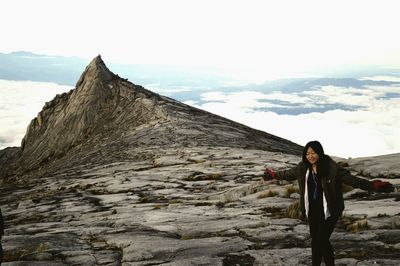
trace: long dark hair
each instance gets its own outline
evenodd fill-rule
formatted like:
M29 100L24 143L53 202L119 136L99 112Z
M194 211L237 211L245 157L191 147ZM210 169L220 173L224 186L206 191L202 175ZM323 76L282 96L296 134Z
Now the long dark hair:
M317 170L319 175L327 176L329 173L329 162L331 158L327 155L324 153L324 149L319 141L313 140L315 141L312 141L308 142L304 148L302 156L302 160L308 169L311 169L311 165L307 159L307 149L311 147L319 156L319 158L317 162Z

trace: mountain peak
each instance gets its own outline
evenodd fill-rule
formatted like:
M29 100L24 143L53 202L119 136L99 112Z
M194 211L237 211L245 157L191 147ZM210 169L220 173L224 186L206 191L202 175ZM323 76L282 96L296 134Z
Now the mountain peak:
M45 105L37 117L32 120L21 143L21 163L28 168L35 168L49 161L62 157L72 149L90 141L106 138L111 134L120 136L124 131L160 118L165 117L164 113L157 104L155 94L129 82L113 73L106 67L100 55L93 59L83 72L74 90L57 96Z
M97 55L99 56L97 56L93 59L91 63L96 62L96 63L100 63L104 65L105 65L103 60L102 59L100 54Z
M90 69L106 71L108 70L109 71L101 57L100 53L99 55L94 58L89 64L87 67Z
M115 78L116 77L107 67L102 59L100 55L98 55L93 59L82 74L76 85L77 88L81 86L83 84L88 81L92 81L96 79L100 79L102 81L109 81Z

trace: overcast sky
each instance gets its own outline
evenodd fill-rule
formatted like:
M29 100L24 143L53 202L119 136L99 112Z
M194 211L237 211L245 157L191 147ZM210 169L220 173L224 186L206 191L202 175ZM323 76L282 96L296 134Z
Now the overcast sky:
M305 71L335 66L376 64L383 65L400 65L400 38L397 32L400 24L399 3L395 0L353 0L349 1L297 0L262 1L208 0L195 1L187 0L117 0L111 1L93 0L34 0L0 0L1 11L0 22L1 35L0 52L8 52L22 50L45 54L79 56L91 59L100 53L106 62L127 63L204 66L219 66L239 77L256 81L285 76L294 76Z

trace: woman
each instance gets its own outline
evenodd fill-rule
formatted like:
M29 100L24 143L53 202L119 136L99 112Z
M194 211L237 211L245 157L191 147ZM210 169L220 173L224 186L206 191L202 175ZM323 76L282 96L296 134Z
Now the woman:
M297 166L291 169L277 172L267 168L264 174L264 180L278 179L293 180L298 179L300 194L300 207L301 213L304 218L308 218L310 230L312 251L312 265L320 265L323 257L326 266L334 265L334 256L333 249L329 240L338 219L341 216L344 209L344 202L342 192L342 182L351 186L370 191L385 192L389 192L394 190L393 186L388 182L383 182L379 180L371 181L353 176L346 170L338 165L327 155L325 155L322 145L317 141L312 141L307 143L303 151L302 160Z

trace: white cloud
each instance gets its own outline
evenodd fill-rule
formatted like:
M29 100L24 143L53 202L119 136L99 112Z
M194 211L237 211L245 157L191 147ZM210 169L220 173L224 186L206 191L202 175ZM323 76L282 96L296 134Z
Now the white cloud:
M400 82L400 77L396 76L374 76L370 77L366 77L360 79L362 80L365 80L380 81L398 82Z
M220 101L224 102L228 105L237 108L244 108L248 109L259 108L268 108L277 107L288 108L287 105L278 104L259 100L273 100L286 101L292 103L310 105L312 100L300 96L296 94L287 94L279 92L273 92L269 94L265 94L261 92L249 91L243 91L230 93L215 91L213 92L203 93L201 96L201 100L207 102L216 102Z
M280 92L270 92L272 93L265 94L263 98L264 99L271 100L275 100L284 101L288 102L292 104L301 104L310 106L314 106L312 99L305 97L295 93L292 94Z
M195 106L199 103L197 101L189 100L188 101L184 101L183 103L189 105Z
M26 132L27 127L32 119L39 113L46 102L51 100L58 94L69 91L73 87L59 85L54 83L23 81L16 81L0 80L0 149L1 149L11 146L20 146L21 141Z
M181 86L178 88L166 88L168 89L162 88L161 89L160 84L149 84L145 86L143 86L147 89L160 94L162 95L169 96L173 95L174 93L187 92L191 91L192 89L188 87L182 86Z
M383 96L384 92L377 91L370 88L363 89L343 87L331 86L324 86L315 90L303 92L302 94L306 95L314 99L315 102L323 104L340 104L354 106L352 105L368 106L373 99L378 96Z
M261 130L293 141L300 144L305 145L308 141L316 139L321 141L324 145L327 153L338 156L347 157L353 157L370 156L400 152L400 107L400 98L385 99L380 97L388 92L400 92L400 87L369 86L363 89L327 86L301 94L288 94L276 92L269 94L246 92L228 94L214 93L207 93L203 99L211 101L195 106ZM304 103L310 106L318 104L330 104L357 105L362 106L363 110L350 111L338 110L333 110L322 113L311 113L296 115L281 115L271 112L249 110L260 105L256 99L273 99L277 97L288 100L293 99L300 103Z
M248 91L244 91L242 92L227 93L217 92L211 92L205 93L201 95L201 99L204 101L214 102L215 101L223 101L227 103L232 106L235 106L240 108L255 107L263 107L264 105L263 103L256 101L259 99L263 99L264 96L265 95L259 92Z

